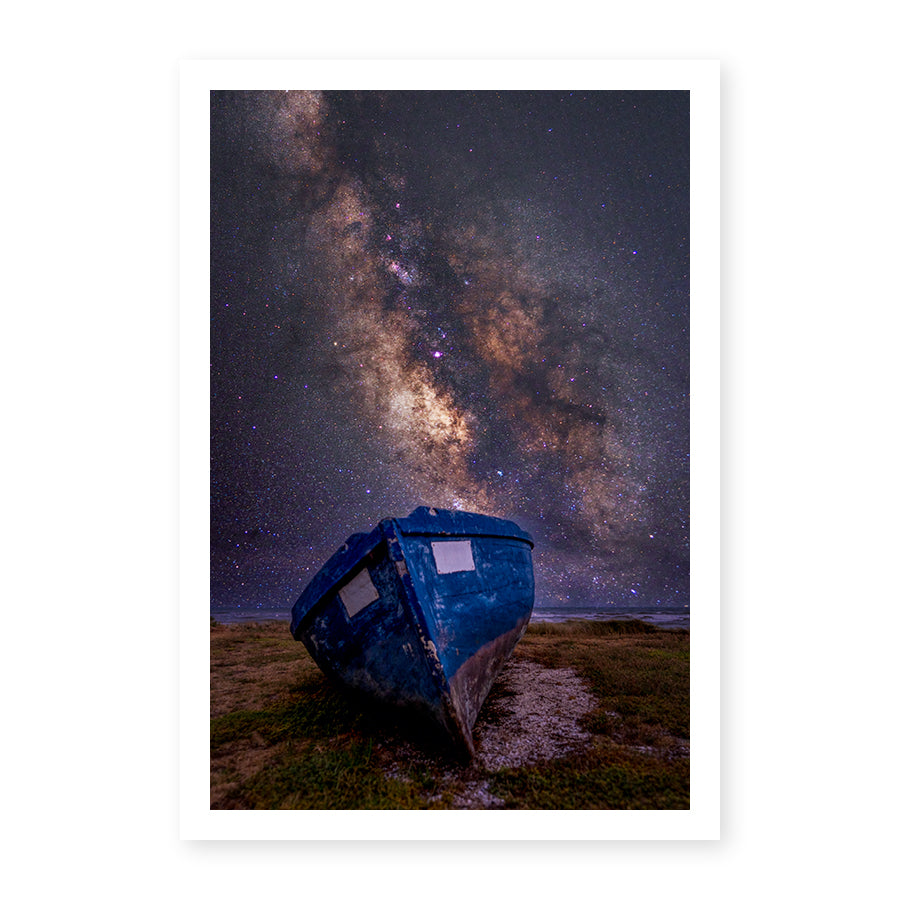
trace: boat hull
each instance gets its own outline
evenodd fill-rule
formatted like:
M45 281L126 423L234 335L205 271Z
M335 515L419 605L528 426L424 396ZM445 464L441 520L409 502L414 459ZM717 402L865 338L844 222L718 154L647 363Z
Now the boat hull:
M326 564L293 607L291 630L295 639L302 641L322 670L346 686L436 722L464 750L474 754L473 727L479 711L497 675L526 629L535 600L530 537L512 523L491 517L421 507L405 519L385 519L368 535L354 535Z

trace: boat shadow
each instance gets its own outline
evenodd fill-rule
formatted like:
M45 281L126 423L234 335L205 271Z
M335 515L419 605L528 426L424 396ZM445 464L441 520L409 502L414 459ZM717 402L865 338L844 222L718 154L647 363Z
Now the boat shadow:
M348 711L347 723L361 740L371 744L383 767L389 770L405 766L424 767L442 771L464 771L474 763L466 747L451 740L446 731L426 714L384 702L364 693L351 690L339 683L329 680L329 684Z

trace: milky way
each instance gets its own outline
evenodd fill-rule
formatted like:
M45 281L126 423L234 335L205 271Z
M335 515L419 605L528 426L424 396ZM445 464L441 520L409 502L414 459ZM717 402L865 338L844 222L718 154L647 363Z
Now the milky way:
M314 572L351 532L369 530L383 517L407 514L421 503L510 517L534 535L538 604L686 603L688 599L688 352L689 270L688 95L684 92L213 92L211 112L212 604L288 607Z

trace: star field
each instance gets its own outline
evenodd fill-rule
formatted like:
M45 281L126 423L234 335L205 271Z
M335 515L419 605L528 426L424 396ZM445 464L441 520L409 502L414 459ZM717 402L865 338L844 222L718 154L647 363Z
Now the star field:
M687 603L689 544L688 340L689 270L688 94L684 92L277 92L213 92L211 102L211 560L213 604L288 608L311 576L351 532L368 530L386 516L407 514L421 503L510 517L533 534L538 604Z

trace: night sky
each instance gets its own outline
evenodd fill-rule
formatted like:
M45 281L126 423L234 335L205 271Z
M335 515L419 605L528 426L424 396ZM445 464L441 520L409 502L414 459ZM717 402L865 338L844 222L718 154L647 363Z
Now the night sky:
M223 92L211 94L211 605L288 609L311 577L348 535L425 504L511 518L533 535L537 605L687 604L689 600L689 96L686 91L572 92Z

